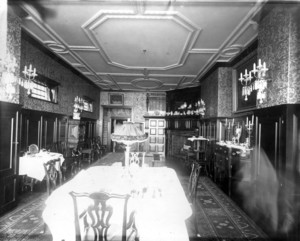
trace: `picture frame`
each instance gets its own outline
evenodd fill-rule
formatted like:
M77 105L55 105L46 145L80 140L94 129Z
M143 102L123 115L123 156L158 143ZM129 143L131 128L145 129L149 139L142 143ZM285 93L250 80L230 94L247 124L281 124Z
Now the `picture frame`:
M255 63L257 59L257 52L255 51L250 54L242 61L238 63L233 67L232 76L232 84L233 90L232 88L233 100L233 110L234 112L238 112L255 109L256 107L256 91L252 91L247 101L242 95L242 90L243 86L240 82L239 80L239 76L244 73L246 68L249 72L252 68L254 62Z
M124 105L124 94L116 93L109 93L109 104L112 105Z

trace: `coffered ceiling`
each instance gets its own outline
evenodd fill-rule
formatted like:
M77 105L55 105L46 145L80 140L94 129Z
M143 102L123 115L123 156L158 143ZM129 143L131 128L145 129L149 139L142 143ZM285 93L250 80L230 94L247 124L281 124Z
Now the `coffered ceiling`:
M132 91L167 91L173 89L190 87L199 85L199 79L217 62L229 62L250 44L257 37L257 24L254 20L261 8L264 1L190 0L74 0L50 0L28 1L16 1L26 13L22 19L22 28L74 68L80 72L103 90Z

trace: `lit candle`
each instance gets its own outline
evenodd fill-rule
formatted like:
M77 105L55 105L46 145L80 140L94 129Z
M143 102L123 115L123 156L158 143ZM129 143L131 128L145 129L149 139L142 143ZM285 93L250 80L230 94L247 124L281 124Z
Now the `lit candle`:
M221 141L221 137L222 127L222 123L220 121L220 125L219 136L219 141Z
M32 71L32 65L30 63L29 71Z
M259 67L261 67L261 59L259 59L258 66Z
M263 69L266 69L266 63L264 61L263 65Z
M256 64L254 62L253 67L254 72L256 69Z
M245 76L247 76L247 69L245 69Z
M254 115L252 115L252 124L253 126L254 119Z

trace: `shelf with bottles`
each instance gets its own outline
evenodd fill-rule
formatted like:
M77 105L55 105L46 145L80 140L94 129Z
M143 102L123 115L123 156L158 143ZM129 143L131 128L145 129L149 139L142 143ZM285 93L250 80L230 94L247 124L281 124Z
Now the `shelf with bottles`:
M180 130L191 129L199 129L201 120L199 116L168 116L164 119L166 119L166 128L169 129L176 129Z

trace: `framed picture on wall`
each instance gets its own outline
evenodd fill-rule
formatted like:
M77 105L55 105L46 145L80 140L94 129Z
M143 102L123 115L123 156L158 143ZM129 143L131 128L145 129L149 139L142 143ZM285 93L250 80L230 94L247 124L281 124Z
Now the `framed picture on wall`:
M109 104L112 105L124 105L124 94L114 93L109 93Z
M241 75L244 75L246 68L248 72L253 69L252 68L254 63L256 63L257 57L256 51L253 52L253 53L248 56L242 61L235 66L234 65L233 76L233 106L233 110L237 112L242 111L248 110L256 108L256 90L253 90L247 98L246 97L242 95L243 91L243 85L239 79Z

